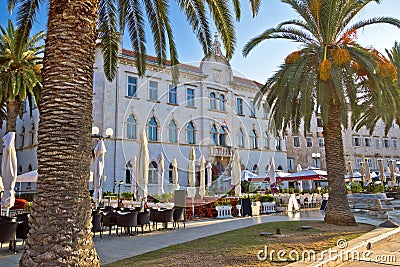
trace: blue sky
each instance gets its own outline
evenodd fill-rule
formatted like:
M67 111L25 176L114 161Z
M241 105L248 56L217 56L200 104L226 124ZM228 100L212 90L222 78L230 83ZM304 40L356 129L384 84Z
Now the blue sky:
M283 21L290 19L295 18L296 14L291 10L289 6L280 2L280 0L263 0L259 14L256 18L252 18L249 6L248 1L242 1L242 18L240 22L236 24L237 30L237 46L236 51L231 61L232 67L246 77L262 83L269 77L283 61L287 54L296 49L300 45L284 40L271 40L261 44L253 50L247 58L242 57L241 51L246 42L266 29L274 26ZM174 2L170 0L171 4L171 19L179 54L179 59L182 63L199 62L203 56L201 47L184 18L180 13ZM365 46L372 46L384 53L385 48L390 49L394 44L395 40L400 41L400 30L392 26L381 24L381 25L368 27L363 30L358 32L358 41ZM380 5L373 3L369 5L358 15L356 19L366 19L371 17L382 16L400 17L400 0L382 0ZM41 12L37 19L33 32L45 29L46 25L45 12ZM0 0L0 8L1 12L0 21L0 25L5 26L9 17L6 11L6 1ZM150 36L148 38L148 53L153 54ZM129 39L124 37L124 48L130 49Z

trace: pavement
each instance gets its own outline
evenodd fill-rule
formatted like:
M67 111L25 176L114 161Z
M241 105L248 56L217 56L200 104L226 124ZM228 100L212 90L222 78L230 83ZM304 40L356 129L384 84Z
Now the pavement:
M238 217L230 219L196 219L186 223L186 230L181 226L179 230L157 231L136 236L116 236L114 232L110 237L107 230L104 232L102 240L97 233L94 241L96 249L102 264L106 264L152 251L173 245L183 243L204 237L253 225L270 222L302 220L323 220L324 212L316 209L311 209L292 214L274 214L251 217ZM400 237L400 228L379 228L349 242L349 248L360 246L365 248L365 242L374 239L379 240L373 242L372 248L378 252L387 252L388 247L396 253L396 259L400 264L400 242L396 240L398 231ZM17 266L22 252L22 245L20 242L17 247L20 251L15 255L7 250L6 248L0 249L0 266L5 266L10 267ZM363 214L355 214L357 222L378 225L385 220L374 217ZM319 262L313 265L296 262L294 266L335 266L343 261L338 261L333 265L324 265ZM365 262L354 261L349 265L339 265L342 266L375 266L373 265L366 265ZM400 265L389 265L391 266L400 266ZM356 263L362 265L353 265Z

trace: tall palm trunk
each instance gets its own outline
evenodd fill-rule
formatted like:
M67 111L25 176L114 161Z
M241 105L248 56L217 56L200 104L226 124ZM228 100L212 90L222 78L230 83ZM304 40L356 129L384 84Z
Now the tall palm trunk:
M325 146L326 162L329 180L329 198L324 221L327 223L338 225L354 225L356 224L354 216L351 211L348 202L344 178L345 172L345 167L343 147L341 116L340 109L346 107L341 107L340 103L333 94L333 87L330 91L328 112L328 120L324 124L324 136Z
M20 266L99 266L100 262L92 241L91 226L91 211L88 187L91 153L92 89L92 81L98 0L51 0L50 5L47 38L44 59L42 100L38 139L39 143L38 154L39 177L37 190L32 207L31 226L30 234L26 243L26 248L20 260Z
M6 103L7 107L6 124L6 133L11 132L16 132L16 121L19 113L20 107L20 103L21 103L18 98L15 98L14 101L7 100Z

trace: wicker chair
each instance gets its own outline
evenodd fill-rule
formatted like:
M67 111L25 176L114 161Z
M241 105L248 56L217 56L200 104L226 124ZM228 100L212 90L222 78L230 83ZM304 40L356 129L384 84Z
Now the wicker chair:
M185 224L186 220L185 215L186 214L185 209L184 207L174 207L173 210L173 228L175 229L177 225L179 230L179 222L183 222L184 227L185 229Z
M159 222L164 223L165 229L168 229L168 222L174 222L173 215L173 209L166 209L162 210L152 210L153 216L151 216L153 221L153 228L155 225L155 229L157 229L157 223Z
M120 227L123 228L125 228L128 235L133 235L132 228L135 227L135 233L137 229L136 228L138 225L137 221L138 213L137 211L133 211L125 214L118 214L117 217L116 226L117 224L117 236L118 234L118 230ZM122 233L122 229L121 230Z
M109 235L111 235L111 233L112 227L116 225L117 223L117 213L110 211L109 211L103 215L102 219L103 223L103 227L108 227L109 229Z
M10 222L1 223L0 226L0 236L1 248L3 244L3 242L10 241L10 250L11 248L15 254L16 252L16 233L18 225L18 223L16 222L14 222Z
M100 234L100 238L102 239L103 228L102 221L102 214L100 213L96 213L92 215L92 231L94 234L93 238L94 237L95 237L96 232L99 232Z
M138 213L137 224L139 226L141 226L142 234L143 236L144 232L144 226L147 225L149 229L149 230L151 234L150 221L150 211L143 211L145 212L140 212Z
M22 239L24 244L27 237L30 229L29 224L29 218L30 214L28 213L17 214L16 220L19 222L18 225L16 232L16 238L18 239Z

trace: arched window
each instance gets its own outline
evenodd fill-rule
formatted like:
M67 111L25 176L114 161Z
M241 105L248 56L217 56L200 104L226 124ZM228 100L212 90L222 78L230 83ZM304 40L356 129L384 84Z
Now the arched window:
M21 164L18 168L18 172L21 173L22 173L22 168Z
M242 129L243 128L239 128L238 133L238 146L243 148L244 146L244 133Z
M171 162L168 169L169 177L169 183L171 183L172 185L173 181L172 177L173 175L173 165Z
M210 95L210 109L215 110L216 108L216 96L214 92L211 92Z
M131 184L132 172L132 165L131 161L128 161L126 164L125 180L125 184Z
M25 127L22 127L20 137L20 148L23 148L25 144Z
M252 149L256 149L258 148L257 139L257 135L255 130L253 129L251 132L251 147Z
M218 134L217 129L214 123L211 128L211 134L212 140L214 144L214 145L218 145Z
M219 108L221 111L225 111L225 96L222 94L220 94L219 97Z
M29 142L30 140L30 145L32 146L34 145L35 137L35 126L32 122L30 133L29 132L30 136L30 138Z
M149 141L156 141L158 140L157 135L157 123L155 118L153 117L149 120L148 127L148 137Z
M226 146L226 133L223 127L221 125L219 132L219 145L222 146Z
M266 130L264 133L264 147L265 149L269 149L270 145L269 144L269 138L268 133Z
M135 117L132 115L130 115L127 120L126 128L127 136L128 139L137 139L137 123Z
M169 124L169 142L174 143L178 142L177 141L177 128L176 124L174 120L171 120Z
M253 164L252 172L256 174L258 174L258 167L256 163L254 166Z
M151 184L156 184L158 181L158 168L157 163L154 161L152 161L149 165L148 183Z
M189 122L187 126L187 136L188 144L195 144L195 128L193 122Z
M28 170L29 172L34 170L33 169L33 168L31 164L28 165Z

